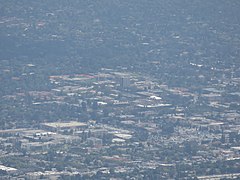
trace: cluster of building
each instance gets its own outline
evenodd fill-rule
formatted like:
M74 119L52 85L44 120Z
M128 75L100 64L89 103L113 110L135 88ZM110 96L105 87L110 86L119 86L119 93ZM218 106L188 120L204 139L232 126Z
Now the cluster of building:
M239 96L234 90L229 93L223 88L224 82L207 87L202 87L202 92L191 88L170 87L166 84L162 83L151 77L121 70L103 69L99 73L87 75L80 74L70 75L50 76L49 80L53 85L51 92L37 91L27 92L28 102L33 108L50 107L54 106L56 110L50 113L58 113L57 108L64 112L63 105L75 115L66 119L56 119L55 121L46 119L31 126L20 126L13 129L4 129L0 131L0 145L1 149L0 164L0 172L3 177L15 179L23 178L32 179L38 179L43 178L50 179L65 178L69 177L73 179L87 178L94 179L102 177L109 178L136 178L143 179L147 178L154 179L194 178L204 179L233 177L239 179L240 148L239 144L240 136L240 113L236 107ZM228 83L238 83L239 79L235 78ZM237 97L236 101L232 100L232 96ZM4 98L10 99L13 97L5 96ZM231 103L225 100L231 98Z

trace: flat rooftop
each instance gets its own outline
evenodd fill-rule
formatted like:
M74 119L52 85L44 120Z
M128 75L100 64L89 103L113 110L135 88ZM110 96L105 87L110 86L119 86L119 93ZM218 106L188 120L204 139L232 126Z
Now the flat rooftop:
M5 165L0 165L0 170L7 171L7 172L12 171L17 171L17 169L11 167L3 166Z
M116 136L118 138L125 139L125 140L133 138L132 137L132 135L128 134L123 134L117 133L113 135Z
M47 123L43 123L43 125L44 125L55 128L67 128L76 127L87 126L87 124L85 123L75 121L71 121L69 122L59 122Z

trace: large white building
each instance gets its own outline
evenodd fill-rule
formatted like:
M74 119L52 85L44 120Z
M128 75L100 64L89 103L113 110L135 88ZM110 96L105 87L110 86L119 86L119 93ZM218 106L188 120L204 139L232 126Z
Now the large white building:
M69 122L57 122L45 123L41 124L42 128L46 130L54 131L67 130L71 130L75 131L85 129L87 128L87 124L85 123L75 121L71 121Z

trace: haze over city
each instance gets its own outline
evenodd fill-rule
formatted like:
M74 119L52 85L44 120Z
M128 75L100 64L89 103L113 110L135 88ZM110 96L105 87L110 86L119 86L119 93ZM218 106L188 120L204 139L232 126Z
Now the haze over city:
M227 1L223 0L174 0L170 1L158 0L130 0L72 1L68 0L32 1L0 0L0 179L112 179L240 179L240 24L240 1L236 0Z

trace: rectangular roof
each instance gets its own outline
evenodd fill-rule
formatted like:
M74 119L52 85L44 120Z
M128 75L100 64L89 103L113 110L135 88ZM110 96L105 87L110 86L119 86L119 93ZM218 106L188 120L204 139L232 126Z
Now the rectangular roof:
M44 125L49 126L55 128L67 128L74 127L87 126L87 124L85 123L75 121L71 121L69 122L58 122L48 123L44 123Z

